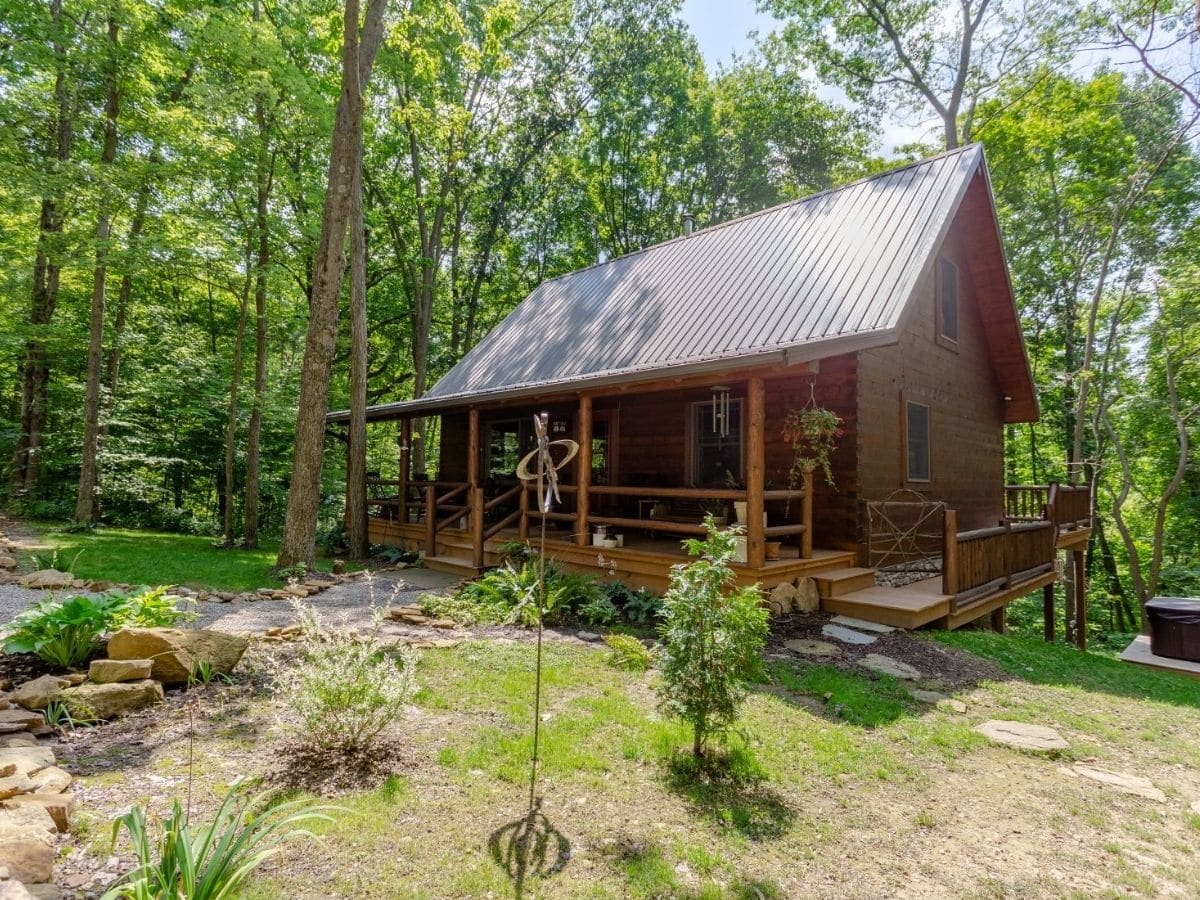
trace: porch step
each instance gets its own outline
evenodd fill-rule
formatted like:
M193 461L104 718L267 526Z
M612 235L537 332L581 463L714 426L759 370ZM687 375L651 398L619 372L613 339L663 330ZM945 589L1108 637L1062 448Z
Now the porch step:
M480 575L482 570L474 566L470 559L442 555L424 557L424 565L431 570L472 578Z
M948 615L951 598L940 593L940 578L901 588L882 586L872 586L845 595L822 599L821 606L824 611L837 615L849 616L898 628L913 629Z
M875 568L848 567L821 572L812 576L817 585L819 596L823 599L830 599L875 586Z

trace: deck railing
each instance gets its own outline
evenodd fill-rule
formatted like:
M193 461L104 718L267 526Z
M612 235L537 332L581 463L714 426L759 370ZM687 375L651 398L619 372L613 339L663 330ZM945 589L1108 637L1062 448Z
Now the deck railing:
M945 516L942 570L943 593L951 596L951 613L980 601L997 592L1015 587L1054 570L1057 529L1050 519L1010 522L996 527L958 532L956 511L947 510Z
M1061 529L1073 529L1091 526L1092 489L1090 485L1074 485L1052 482L1039 485L1007 485L1005 491L1006 518L1012 521L1037 521L1048 520L1052 510L1054 523Z

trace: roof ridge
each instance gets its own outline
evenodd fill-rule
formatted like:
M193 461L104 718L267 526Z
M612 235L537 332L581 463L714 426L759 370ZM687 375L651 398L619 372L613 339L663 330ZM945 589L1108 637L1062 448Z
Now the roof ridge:
M690 234L683 234L601 261L548 278L539 283L538 287L585 272L637 256L682 241L700 236L780 210L799 205L882 178L888 177L915 167L926 165L945 158L982 147L981 142L975 141L953 149L880 172L873 173L839 186L827 188L808 195L790 200L699 229Z

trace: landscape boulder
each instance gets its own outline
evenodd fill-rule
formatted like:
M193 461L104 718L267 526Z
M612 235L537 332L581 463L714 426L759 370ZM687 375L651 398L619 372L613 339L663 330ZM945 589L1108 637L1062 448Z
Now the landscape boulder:
M794 612L811 613L816 612L820 606L820 595L815 581L812 577L802 576L797 578L795 583L796 593L792 601L792 608Z
M782 582L772 589L769 596L768 605L772 616L783 616L791 614L793 607L798 595L798 589L790 582Z
M108 720L162 701L163 697L163 686L156 680L147 679L139 681L102 684L98 683L86 683L64 692L64 700L73 716Z
M107 655L111 660L152 660L152 678L169 685L185 684L202 663L209 666L213 674L228 675L233 671L246 649L248 642L246 638L216 631L199 629L191 630L167 628L125 628L113 635L108 644Z
M27 806L13 809L0 809L0 865L7 870L11 879L26 883L42 883L51 881L55 852L55 847L52 835L58 830L48 811L39 806Z
M30 776L55 763L55 758L52 750L47 746L39 744L32 746L0 747L0 769L6 769L11 763L14 767L14 774L26 775Z
M20 579L19 584L24 587L38 589L59 590L70 587L75 580L73 574L53 569L44 569L27 574Z
M153 662L148 659L98 659L92 661L89 667L88 676L89 681L102 684L145 680L151 677Z
M11 695L10 700L14 703L28 710L40 710L44 709L61 695L63 689L67 684L64 679L50 675L44 675L21 684Z
M0 802L0 812L30 808L39 808L46 811L59 834L69 831L69 820L75 806L75 795L68 793L35 793L21 794Z
M10 570L16 568L17 564L17 560L10 556L4 555L0 555L0 569L5 570Z

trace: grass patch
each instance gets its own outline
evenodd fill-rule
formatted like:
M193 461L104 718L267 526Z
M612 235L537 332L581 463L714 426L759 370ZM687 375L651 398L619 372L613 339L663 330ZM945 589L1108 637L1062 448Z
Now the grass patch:
M140 585L170 584L215 590L243 591L280 585L273 569L278 547L273 542L266 542L256 550L214 548L212 537L137 530L100 528L90 532L71 533L44 526L39 529L38 546L23 553L27 565L70 570L77 578ZM318 568L329 570L329 560L318 562Z

